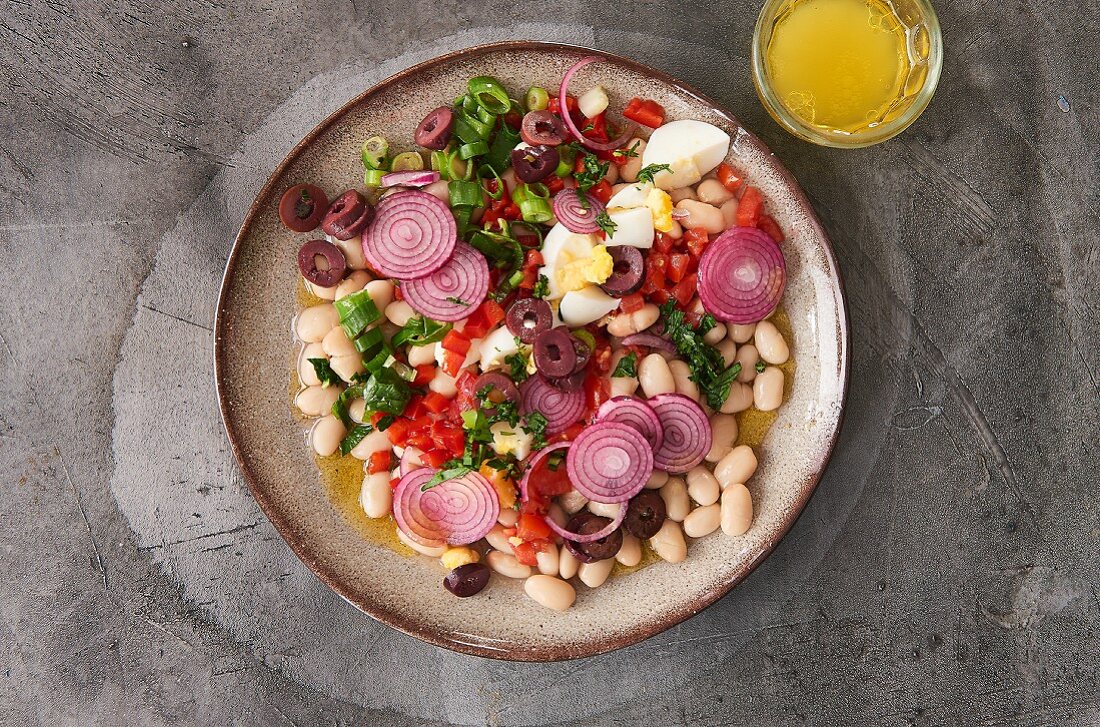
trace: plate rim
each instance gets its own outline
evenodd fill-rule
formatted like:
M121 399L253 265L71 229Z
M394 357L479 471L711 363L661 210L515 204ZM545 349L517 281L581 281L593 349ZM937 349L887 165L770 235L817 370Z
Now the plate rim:
M235 271L242 243L250 233L255 220L283 171L320 137L360 103L408 76L454 60L472 58L499 51L560 51L593 55L627 67L636 72L672 86L698 100L737 126L738 130L774 158L774 153L761 139L741 124L738 118L701 91L663 71L622 55L574 44L534 40L508 40L470 46L422 61L388 76L340 106L300 139L271 173L250 206L233 241L219 287L214 326L214 373L219 412L233 456L254 500L290 549L320 580L351 605L381 623L430 644L469 655L513 662L553 662L597 656L639 643L693 617L729 593L769 557L802 515L811 496L816 490L835 449L847 411L851 363L851 335L848 302L843 276L832 244L806 194L788 168L776 158L778 172L802 210L808 212L806 220L824 243L823 252L835 275L840 302L838 309L840 407L836 426L810 481L801 489L775 533L742 572L712 588L696 600L650 623L596 642L497 651L448 638L445 634L396 612L375 608L356 598L356 592L343 581L339 573L320 560L292 534L291 522L271 503L242 452L230 420L230 406L223 382L225 367L226 320L228 313L228 283Z

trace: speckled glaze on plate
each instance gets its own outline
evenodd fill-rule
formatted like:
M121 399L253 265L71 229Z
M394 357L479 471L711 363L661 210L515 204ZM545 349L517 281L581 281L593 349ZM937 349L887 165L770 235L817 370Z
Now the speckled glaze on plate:
M836 440L848 385L849 333L841 280L834 254L813 211L794 179L756 137L742 128L736 118L690 87L632 60L572 46L533 42L506 42L471 48L422 63L383 81L334 113L298 144L270 178L247 215L228 260L217 312L215 360L220 408L233 451L255 499L299 558L344 599L386 624L439 646L485 657L529 661L549 661L589 656L630 645L679 623L719 599L764 560L796 520L815 487ZM556 89L565 70L578 58L595 54L607 60L584 69L579 84L603 83L619 110L632 95L660 99L670 119L695 118L720 126L734 138L729 159L763 190L771 212L789 236L784 244L789 280L783 304L791 320L797 366L792 392L759 451L759 471L749 484L756 511L751 531L734 539L718 533L692 543L687 560L680 564L656 563L640 573L612 579L595 591L579 584L576 605L565 613L550 612L525 596L522 583L497 576L477 598L456 599L441 587L442 569L423 558L411 559L363 539L329 503L300 425L288 406L286 379L294 353L288 327L296 308L296 251L307 236L289 233L279 223L276 203L286 187L308 180L335 194L361 179L360 145L368 137L380 133L400 147L411 144L413 130L427 111L460 95L469 76L492 74L516 91L534 84Z

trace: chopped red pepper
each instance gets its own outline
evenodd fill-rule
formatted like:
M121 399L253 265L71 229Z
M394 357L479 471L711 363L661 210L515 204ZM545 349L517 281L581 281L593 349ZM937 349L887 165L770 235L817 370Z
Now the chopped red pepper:
M704 228L698 227L685 230L683 238L686 242L686 246L689 252L697 258L701 256L706 247L709 243L709 238L708 234Z
M441 345L444 350L460 354L464 356L467 354L471 346L470 338L462 332L453 329L446 334L442 340Z
M452 377L456 377L462 369L464 362L465 364L466 354L452 351L444 351L442 368L443 372Z
M785 235L774 218L764 213L760 218L757 224L758 228L767 233L777 243L782 243L785 239Z
M671 296L676 299L680 307L685 307L691 302L695 295L697 288L697 277L694 273L685 277L672 288L670 292Z
M745 180L737 174L731 166L723 162L715 170L718 181L730 192L736 194L743 185Z
M442 413L449 405L449 400L441 394L437 392L431 391L424 396L421 402L421 406L428 412L435 414Z
M537 514L533 513L524 513L520 515L516 528L516 537L526 541L532 541L550 538L553 532L547 524L544 518Z
M589 190L589 194L590 194L602 203L606 204L610 200L613 195L612 185L605 179L603 179Z
M763 198L758 189L752 186L747 186L739 202L736 215L736 221L739 226L756 227L763 212Z
M385 431L391 443L396 446L405 446L410 425L407 419L396 419Z
M409 400L403 412L404 417L411 420L422 416L426 411L422 405L422 397L418 395L413 395Z
M423 364L416 367L416 376L412 382L413 386L419 387L423 387L428 385L434 377L436 368L434 364Z
M664 123L665 113L663 106L652 100L635 97L631 99L623 112L623 116L642 125L655 129Z
M620 308L621 312L629 314L637 311L644 307L645 303L643 295L639 293L635 293L624 297L620 301Z
M562 432L547 439L550 443L554 443L566 441L572 441L576 439L584 429L585 425L579 422L572 425Z
M585 118L579 127L582 132L586 137L595 141L604 142L608 140L606 115L602 112L591 118Z
M610 398L610 380L602 376L589 375L585 380L584 385L587 409L590 412L594 412L599 409L600 405Z
M392 452L388 450L375 452L371 455L368 461L367 470L368 474L374 474L382 472L389 472L392 468Z
M436 449L432 449L424 452L421 456L421 460L426 465L435 468L439 468L447 461L452 458L452 454L448 451Z
M680 282L689 271L689 267L692 263L690 255L683 253L672 253L669 257L667 276L672 282Z
M520 564L533 567L537 565L537 550L534 544L528 542L524 542L517 545L513 545L512 548L516 559Z
M664 232L658 232L654 241L653 249L661 253L667 253L671 251L676 244L676 240Z

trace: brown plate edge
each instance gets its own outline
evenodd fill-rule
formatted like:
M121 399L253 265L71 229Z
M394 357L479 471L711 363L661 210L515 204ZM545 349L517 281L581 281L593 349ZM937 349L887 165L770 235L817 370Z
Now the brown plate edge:
M341 106L298 142L271 174L251 205L234 240L221 282L215 319L214 372L222 422L234 456L253 497L293 553L327 585L351 605L390 627L431 644L470 655L508 661L529 662L553 662L595 656L635 644L660 633L694 616L725 595L754 571L773 551L798 520L821 478L839 437L846 409L851 367L851 335L847 300L843 279L835 252L809 200L786 166L781 164L779 170L825 245L826 256L835 273L840 301L839 314L841 402L837 424L813 477L802 489L797 500L775 535L753 561L731 579L685 607L668 613L647 627L579 647L563 646L501 652L453 640L400 614L376 609L356 600L355 593L343 582L338 574L316 559L291 533L292 527L271 504L242 455L229 418L229 404L222 385L224 330L227 307L227 283L235 270L240 243L248 234L254 219L285 169L319 136L340 120L348 111L385 87L409 75L460 57L475 57L498 51L520 51L543 50L597 55L669 84L694 97L727 118L752 140L770 153L766 145L721 106L691 86L663 72L623 56L577 45L539 41L503 41L469 47L421 62L386 78Z

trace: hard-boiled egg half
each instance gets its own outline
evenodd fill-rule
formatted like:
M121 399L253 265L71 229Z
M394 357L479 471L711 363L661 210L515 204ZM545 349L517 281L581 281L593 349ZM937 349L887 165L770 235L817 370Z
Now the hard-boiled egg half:
M542 250L544 265L539 271L548 281L548 301L560 301L557 312L564 324L575 327L585 325L601 318L618 307L619 301L605 294L598 286L612 274L613 261L599 237L593 234L580 234L571 232L559 223L546 235Z
M673 189L695 184L707 173L720 164L729 151L730 136L714 125L696 120L679 120L667 123L654 130L642 154L642 168L654 164L667 164L671 168L655 175L654 180L656 186L661 189Z

